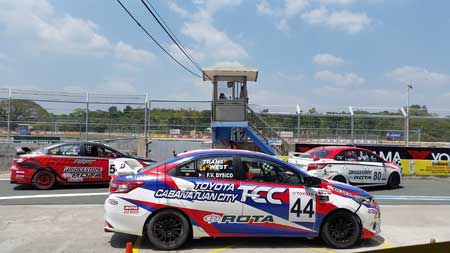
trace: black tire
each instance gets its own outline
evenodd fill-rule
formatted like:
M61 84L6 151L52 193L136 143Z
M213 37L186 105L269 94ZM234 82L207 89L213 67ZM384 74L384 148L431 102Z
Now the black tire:
M44 170L40 170L34 175L33 180L33 186L38 189L41 190L47 190L53 188L56 182L56 178L54 174L50 171Z
M332 180L343 183L347 183L347 181L344 176L339 175L337 176L332 179Z
M387 186L389 189L395 189L399 187L400 182L400 178L399 174L395 173L392 173L389 177L388 179Z
M346 211L336 211L328 216L325 220L322 226L320 233L322 240L331 247L340 249L352 247L354 245L359 241L361 233L361 229L358 218L350 212Z
M185 216L179 212L175 210L164 210L154 215L149 221L147 227L147 235L151 243L157 248L161 250L174 250L180 248L189 239L190 231L189 223Z

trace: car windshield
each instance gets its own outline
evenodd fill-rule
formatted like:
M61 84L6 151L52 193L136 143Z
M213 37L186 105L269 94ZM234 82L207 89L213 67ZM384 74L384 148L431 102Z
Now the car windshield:
M308 154L312 156L312 157L325 158L329 153L330 155L331 151L322 149L312 149L314 150L310 150L306 152Z

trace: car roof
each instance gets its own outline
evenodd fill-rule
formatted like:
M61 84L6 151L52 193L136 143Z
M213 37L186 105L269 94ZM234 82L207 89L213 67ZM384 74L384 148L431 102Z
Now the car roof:
M194 150L178 154L177 157L182 158L191 156L204 155L251 155L262 156L270 158L274 158L273 156L267 155L268 154L252 151L247 150L231 149L197 149L199 150Z
M63 145L79 144L81 145L90 144L105 145L105 144L97 142L91 141L72 141L68 142L62 142L51 145L46 147L48 149L56 147Z

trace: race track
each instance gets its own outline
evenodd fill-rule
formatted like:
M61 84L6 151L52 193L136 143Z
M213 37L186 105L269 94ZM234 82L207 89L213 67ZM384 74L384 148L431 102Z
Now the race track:
M27 186L11 185L8 180L0 180L0 248L3 252L123 252L127 242L133 242L135 246L134 252L151 252L155 250L145 238L114 233L103 233L103 203L108 193L107 185L72 186L60 186L53 190L39 191ZM381 187L368 189L381 203L382 232L377 238L363 241L354 248L345 250L330 249L318 239L292 238L204 238L190 242L182 250L196 253L241 252L324 252L328 253L341 252L356 252L415 244L427 243L432 237L438 241L450 241L450 205L449 180L434 178L407 178L399 189L388 190Z

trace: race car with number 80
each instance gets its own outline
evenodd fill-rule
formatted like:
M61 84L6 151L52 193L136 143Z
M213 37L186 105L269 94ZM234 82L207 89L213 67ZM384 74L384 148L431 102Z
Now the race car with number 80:
M292 164L314 176L329 179L362 187L385 185L392 189L399 187L402 179L401 170L396 164L386 161L373 152L369 150L361 148L348 146L325 146L313 148L304 153L289 153L288 162Z
M270 236L287 237L320 237L329 245L336 248L345 248L352 247L361 239L372 238L380 232L380 211L377 203L370 194L358 188L344 184L314 177L292 165L272 156L255 152L240 150L198 150L184 153L165 161L128 174L113 175L110 184L110 194L105 203L105 231L123 233L140 236L146 235L154 246L162 250L174 250L179 248L190 238L213 237L266 237Z

